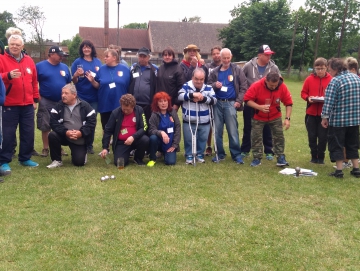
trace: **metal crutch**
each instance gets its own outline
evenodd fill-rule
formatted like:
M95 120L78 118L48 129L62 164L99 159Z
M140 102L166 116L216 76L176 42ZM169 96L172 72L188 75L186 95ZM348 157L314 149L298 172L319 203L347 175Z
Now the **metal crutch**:
M196 151L197 147L196 140L197 140L196 138L198 126L198 111L197 107L198 105L197 101L195 104L196 118L196 127L194 133L191 126L191 116L190 111L191 113L190 106L190 98L189 100L189 128L191 132L192 136L192 149L193 161L193 165L196 166Z
M214 116L213 105L210 105L211 122L210 122L213 135L214 149L216 159L216 163L220 163L219 162L217 147L216 140L215 123Z

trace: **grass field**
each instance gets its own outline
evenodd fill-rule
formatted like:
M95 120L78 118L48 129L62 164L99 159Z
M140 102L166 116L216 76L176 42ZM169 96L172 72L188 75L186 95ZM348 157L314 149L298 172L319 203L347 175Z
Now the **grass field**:
M280 175L274 161L262 160L262 165L255 168L250 167L251 158L245 159L245 165L236 165L229 158L219 164L211 163L209 156L204 164L185 166L183 152L179 153L177 166L165 167L160 160L153 168L141 167L132 164L120 172L112 165L108 165L95 154L90 156L86 167L78 168L71 165L69 157L64 157L64 167L50 170L45 167L51 162L49 158L34 157L41 165L36 169L23 168L14 160L10 165L13 171L0 186L0 229L0 270L327 270L360 270L360 214L359 209L360 179L352 178L347 169L343 180L331 178L326 175L333 170L327 154L325 166L309 164L310 156L304 122L305 102L300 99L301 82L287 82L288 86L293 95L294 104L290 130L285 131L287 159L291 167L311 168L320 174L316 177L296 177ZM95 146L96 153L101 150L101 132L98 128ZM41 137L37 130L36 139L36 149L41 152ZM100 176L116 175L115 179L100 183ZM242 116L239 112L239 126L242 130Z

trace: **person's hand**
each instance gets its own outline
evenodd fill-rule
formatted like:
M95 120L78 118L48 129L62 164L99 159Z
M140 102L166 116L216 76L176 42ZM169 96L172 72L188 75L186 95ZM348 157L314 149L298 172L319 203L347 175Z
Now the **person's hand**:
M167 134L163 131L161 133L162 139L165 144L168 144L170 140Z
M37 103L33 103L33 107L35 111L37 108Z
M258 110L264 113L269 113L270 111L270 105L259 105L258 108Z
M104 160L107 154L108 154L108 150L107 149L103 149L100 154L100 155Z
M284 126L286 131L287 130L290 128L290 120L286 119L285 119L283 123L283 128Z
M312 98L315 96L309 96L308 99L309 104L310 103L314 103L312 100Z
M238 102L235 102L234 104L234 108L240 108L241 106L242 105Z
M174 147L170 147L167 151L168 152L174 152L175 150L175 148Z
M195 68L197 67L198 61L197 57L193 57L190 62L190 65Z
M323 118L321 124L323 128L328 128L328 119L327 118Z
M222 83L218 81L215 83L215 85L217 89L221 89L222 87Z
M92 82L91 83L95 81L95 80L90 71L86 71L88 72L85 72L85 77L90 81L88 82Z
M131 145L133 143L134 139L131 135L130 137L128 137L124 143L126 145Z
M203 96L200 92L197 92L193 93L193 101L196 102L202 101L204 97Z
M11 71L10 72L10 77L13 79L22 77L21 76L21 71L20 73L19 69L15 69Z
M77 68L77 69L74 75L75 76L79 77L84 75L84 71L83 68L79 68L81 67Z

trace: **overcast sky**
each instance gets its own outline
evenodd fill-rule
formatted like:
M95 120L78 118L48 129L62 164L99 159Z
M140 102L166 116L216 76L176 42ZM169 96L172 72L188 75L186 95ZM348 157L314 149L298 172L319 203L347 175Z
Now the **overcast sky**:
M120 26L134 22L142 23L150 21L180 21L185 17L200 16L203 23L228 23L231 18L229 11L243 1L237 0L209 1L184 0L180 1L152 0L120 0ZM85 1L71 0L52 1L40 0L14 0L6 1L4 0L0 7L0 12L7 11L11 13L16 17L17 10L23 5L40 6L45 15L46 19L43 30L44 34L44 38L57 41L66 39L70 39L78 33L79 26L98 27L104 27L104 0L89 0ZM117 0L109 0L109 24L110 28L117 28ZM24 25L17 23L17 25L23 29L28 39L31 37L31 30ZM304 4L306 0L294 0L292 6L295 9Z

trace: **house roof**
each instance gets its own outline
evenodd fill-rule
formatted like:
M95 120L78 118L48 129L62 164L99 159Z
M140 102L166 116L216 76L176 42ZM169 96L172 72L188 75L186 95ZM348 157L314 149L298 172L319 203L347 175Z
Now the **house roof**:
M229 25L228 24L208 23L175 22L161 21L149 21L148 27L149 31L149 37L151 45L151 50L154 52L162 52L167 46L171 46L176 53L182 53L185 47L190 44L195 44L201 49L200 53L210 54L210 51L213 46L218 45L222 46L222 43L218 36L219 34L219 30Z
M119 28L119 43L123 50L128 49L132 49L136 50L142 47L150 48L150 44L149 40L148 31L147 29L131 29ZM82 39L87 39L92 41L95 47L104 47L104 28L98 27L100 28L92 27L85 27L79 26L79 34ZM117 28L109 28L109 44L117 44Z

